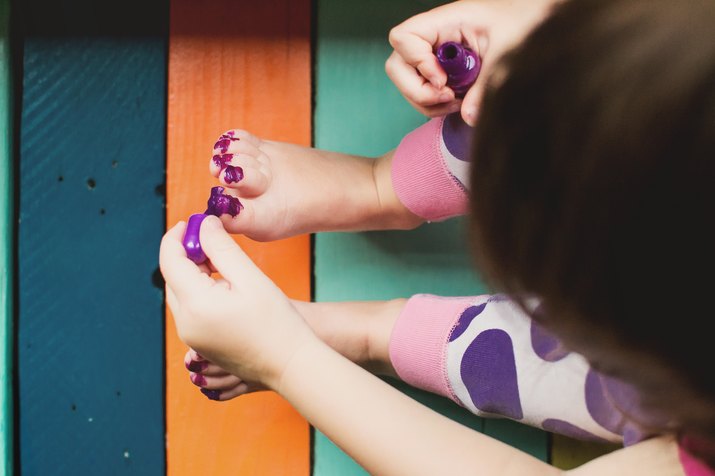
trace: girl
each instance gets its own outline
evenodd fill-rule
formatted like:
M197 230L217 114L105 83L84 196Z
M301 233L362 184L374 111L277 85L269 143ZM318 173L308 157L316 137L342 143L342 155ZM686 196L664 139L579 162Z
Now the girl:
M162 242L161 261L169 301L181 339L212 362L198 360L203 376L225 369L207 391L228 389L210 396L225 399L261 386L278 391L315 425L373 474L555 474L558 469L431 412L353 364L351 360L452 398L478 414L502 416L588 439L622 440L626 447L573 470L582 474L713 474L715 455L715 389L707 366L709 337L702 326L708 311L709 272L715 265L713 217L715 166L715 4L707 1L625 0L584 0L561 4L491 71L473 144L468 176L461 175L459 139L465 133L453 119L436 119L409 135L397 149L376 161L372 195L368 194L367 163L351 159L358 190L374 198L353 223L359 226L383 215L390 218L377 225L415 226L426 219L445 219L464 210L460 195L469 184L470 229L476 260L494 288L510 295L457 298L415 296L404 302L315 304L291 302L253 265L214 218L205 219L200 238L211 265L198 267L186 258L181 243L183 223L169 231ZM262 142L244 133L232 146L253 153L257 174L246 182L246 214L225 222L230 230L253 226L264 218L256 212L279 196L286 147ZM333 312L349 323L366 322L364 330L344 331L325 323ZM334 200L351 214L360 199L336 190ZM316 229L347 229L346 224L307 224ZM366 337L356 344L344 338L349 332ZM221 273L221 280L210 277L212 269Z

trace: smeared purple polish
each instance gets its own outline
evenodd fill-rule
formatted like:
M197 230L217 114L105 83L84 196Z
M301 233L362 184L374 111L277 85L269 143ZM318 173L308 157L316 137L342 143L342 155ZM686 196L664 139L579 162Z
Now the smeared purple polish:
M236 183L242 180L244 177L243 169L239 166L235 166L227 165L225 169L224 179L226 183Z
M208 362L204 361L197 361L191 360L187 365L186 363L186 367L189 371L199 373L206 369L208 365Z
M444 42L437 50L436 54L438 61L447 75L447 84L454 92L456 97L463 97L476 79L481 69L481 61L478 55L471 49L457 42Z
M211 400L219 401L220 397L220 393L222 393L218 390L211 390L203 388L199 389L205 396Z
M182 243L187 254L187 257L195 263L200 264L206 261L206 257L201 247L200 240L200 229L202 221L206 218L207 214L192 214L189 219Z
M230 144L231 140L227 138L221 138L214 144L213 148L216 149L220 150L221 153L224 154L226 153Z
M238 215L243 208L243 206L237 198L224 194L225 187L216 186L211 189L211 195L207 203L207 209L204 214L220 217L223 214L228 214L234 217Z
M206 380L204 376L199 374L193 373L190 376L190 380L196 385L202 387L206 385Z
M214 155L212 158L213 162L221 169L225 168L227 164L231 161L234 155L235 154L223 154L219 155Z

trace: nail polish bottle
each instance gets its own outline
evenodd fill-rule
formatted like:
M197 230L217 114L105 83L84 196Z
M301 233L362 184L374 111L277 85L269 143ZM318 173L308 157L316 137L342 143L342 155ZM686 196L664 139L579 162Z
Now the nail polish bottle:
M206 256L202 250L199 237L201 224L208 215L200 213L191 215L188 221L186 229L182 243L187 254L187 257L195 263L200 264L206 261Z
M442 44L437 50L436 55L439 63L448 77L446 85L454 91L456 97L460 98L464 96L476 79L479 74L481 67L481 61L478 55L471 49L459 43L450 41Z

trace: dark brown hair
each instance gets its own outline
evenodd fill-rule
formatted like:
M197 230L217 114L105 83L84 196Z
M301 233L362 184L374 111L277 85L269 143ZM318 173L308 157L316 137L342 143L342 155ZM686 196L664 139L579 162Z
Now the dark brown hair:
M471 234L478 266L495 288L521 298L534 295L543 302L543 317L537 317L602 372L633 382L648 398L649 403L673 416L669 430L699 434L715 440L715 348L713 334L706 330L715 316L715 13L715 0L570 0L559 6L519 47L503 58L491 77L477 126L471 180Z

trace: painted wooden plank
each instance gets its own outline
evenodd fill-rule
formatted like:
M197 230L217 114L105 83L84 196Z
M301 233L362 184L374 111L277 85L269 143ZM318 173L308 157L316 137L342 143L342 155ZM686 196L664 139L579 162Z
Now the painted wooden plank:
M168 199L167 222L170 226L205 208L210 188L218 183L207 173L212 147L219 134L230 128L244 128L266 138L309 145L311 137L311 104L310 1L306 0L291 1L171 0L168 125ZM187 348L176 337L173 322L169 319L166 332L168 475L225 474L256 474L307 475L310 470L310 427L294 409L274 394L267 392L245 396L227 403L210 402L190 382L182 361ZM308 235L271 243L258 243L242 238L237 239L256 262L290 297L308 300L310 296L310 241Z
M19 416L21 473L26 474L87 475L92 474L163 474L165 469L163 391L163 289L153 284L158 263L158 247L164 228L164 197L167 4L161 1L145 2L138 0L97 4L83 0L29 0L24 3L24 57L20 155L19 294Z
M14 209L13 108L12 92L13 88L12 75L12 57L9 32L10 22L10 7L9 0L0 0L0 360L0 476L13 474L14 429L13 418L13 369L14 357L13 353L14 313L13 299L14 287Z
M569 470L577 467L593 459L616 450L623 447L620 445L580 441L574 439L559 435L552 435L551 463L555 466L564 470Z
M402 137L426 120L408 105L384 73L384 62L391 51L386 37L390 28L412 15L443 2L398 0L384 1L320 0L318 4L317 87L315 121L315 147L375 157L395 147ZM427 225L411 232L378 232L351 234L326 233L317 235L315 252L316 300L386 299L426 292L443 295L475 295L485 292L485 288L471 268L472 261L466 251L463 219ZM517 446L542 459L546 459L546 435L540 431L503 421L481 420L442 398L399 385L401 389L448 416ZM314 472L316 476L366 474L361 469L320 433L316 432Z

